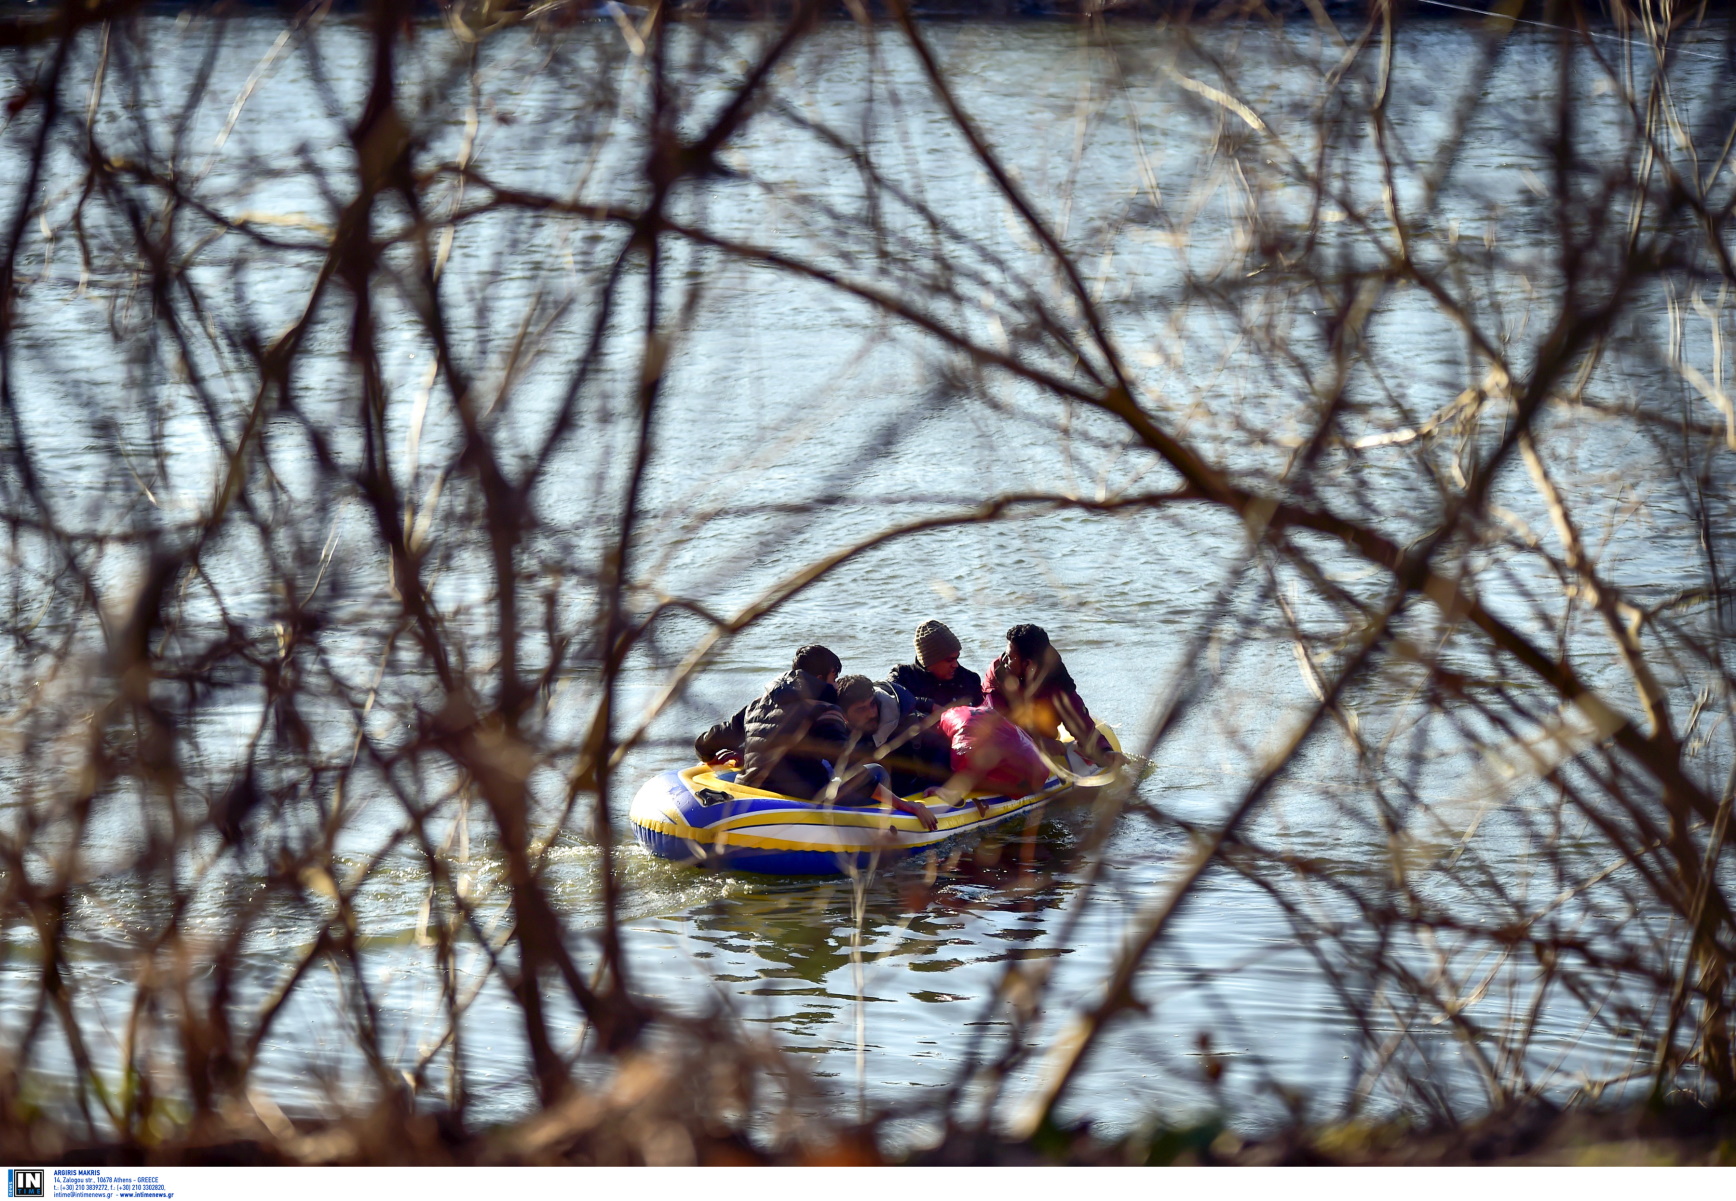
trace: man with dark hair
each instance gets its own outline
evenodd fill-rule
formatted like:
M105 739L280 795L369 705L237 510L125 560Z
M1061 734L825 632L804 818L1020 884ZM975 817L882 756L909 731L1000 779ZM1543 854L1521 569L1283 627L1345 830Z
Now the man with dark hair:
M976 706L983 703L982 680L976 673L959 665L961 645L957 637L942 622L930 620L919 626L915 635L915 663L895 666L887 678L913 695L929 710L938 711L959 704Z
M924 804L901 800L888 789L888 769L851 753L859 741L838 705L822 697L827 693L837 700L836 690L805 670L793 669L771 684L764 695L746 707L743 717L745 736L739 779L742 784L789 796L843 806L883 804L917 817L926 830L936 828L937 820ZM856 683L867 684L868 703L872 704L872 686L862 677L848 677L847 690L860 691Z
M819 678L835 682L841 671L841 662L837 655L824 646L816 644L808 644L798 649L792 663L792 669L805 671Z
M1007 630L1007 651L991 665L986 696L988 703L1029 733L1056 763L1065 763L1066 748L1057 738L1062 725L1072 734L1075 748L1088 759L1102 767L1112 766L1116 760L1115 752L1101 736L1058 652L1042 627L1022 623Z
M701 761L738 765L745 750L746 734L744 722L749 706L744 706L731 717L710 727L695 740L695 750ZM797 649L790 670L803 672L817 680L823 687L817 699L835 703L837 699L834 684L841 670L841 662L837 655L822 645L810 644Z
M839 706L852 729L861 733L871 734L879 722L879 707L876 701L873 682L863 675L841 676L836 682Z
M950 753L946 740L935 728L926 706L908 691L890 681L872 682L863 676L853 675L838 679L839 703L862 751L890 772L889 788L901 797L943 784L951 777Z
M825 790L832 779L832 765L840 762L850 740L849 727L835 702L838 695L831 684L798 667L773 681L762 696L743 709L744 737L739 778L742 783L787 795L809 799ZM848 804L865 799L873 783L857 780L855 788L838 790L839 803Z

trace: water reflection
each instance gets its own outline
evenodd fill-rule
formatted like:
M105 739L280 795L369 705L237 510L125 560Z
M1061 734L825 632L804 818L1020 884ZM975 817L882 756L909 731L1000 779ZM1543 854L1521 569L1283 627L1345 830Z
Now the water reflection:
M859 954L872 964L893 963L915 972L946 972L968 965L1065 954L1065 949L1016 946L997 950L957 934L968 926L979 935L1019 944L1035 942L1047 934L1076 883L1068 874L1056 874L1077 837L1064 821L1051 818L1014 830L989 832L973 845L940 848L928 855L865 875L862 880L764 880L751 892L706 903L683 915L667 915L662 920L687 922L690 937L711 949L695 952L695 958L751 957L760 964L751 979L790 979L821 985L849 967ZM743 995L788 994L790 990L754 987Z
M1138 908L1160 892L1185 841L1177 829L1128 821L1104 831L1089 806L1076 803L854 883L715 876L624 853L634 982L675 1008L718 999L839 1075L838 1056L867 1054L865 1087L881 1099L950 1080L969 1031L1007 1028L999 984L1012 964L1054 967L1048 1038L1123 947ZM774 529L744 499L800 508L814 479L844 479L871 500L931 497L939 486L1112 489L1145 469L1085 461L1087 447L986 429L969 406L928 407L923 351L889 343L877 322L757 269L725 274L681 342L664 420L706 450L654 464L646 482L647 559L668 556L670 590L694 588L726 610L756 586L756 572L779 571L883 520L886 509L848 500ZM940 531L915 556L873 555L792 603L776 625L733 642L710 679L721 692L677 714L622 767L628 781L670 765L706 704L727 713L786 652L792 629L820 629L853 669L883 672L916 608L942 603L979 655L1005 626L1051 610L1071 619L1069 659L1098 713L1135 730L1156 681L1167 677L1225 566L1245 558L1245 528L1234 518L1138 514L1105 531L1073 514L1044 526ZM1208 878L1139 983L1158 1019L1111 1041L1091 1069L1092 1091L1137 1111L1197 1085L1201 1031L1234 1032L1240 1051L1298 1088L1337 1096L1342 1048L1363 1034L1350 1010L1369 995L1335 991L1286 916L1257 888L1226 873ZM1079 228L1112 231L1112 278L1131 345L1163 346L1144 326L1176 278L1175 246L1145 237L1159 210L1122 222L1132 163L1167 141L1168 153L1151 164L1153 192L1188 198L1205 168L1187 147L1217 138L1215 119L1143 80L1129 100L1132 122L1092 129L1091 154L1075 159L1074 97L1091 89L1097 66L1056 26L982 25L952 31L968 103L1045 116L997 130L1009 159L1039 188L1064 161L1083 171L1067 212ZM1288 639L1246 630L1241 659L1211 657L1223 707L1177 735L1144 792L1189 821L1215 819L1289 703L1305 698ZM390 978L380 1000L385 1022L413 1048L438 1016L435 964L417 934L425 883L413 864L380 872L361 900L367 968ZM112 968L151 942L168 904L139 880L98 874L72 912L70 951L89 972L93 1004L124 1013L126 981ZM1337 797L1308 785L1271 810L1273 842L1353 876L1387 853L1376 824L1347 825ZM507 219L457 239L448 277L491 298L456 316L459 337L486 343L487 316L551 287L541 242L498 279L486 259ZM1442 124L1431 86L1469 62L1476 38L1446 27L1406 42L1390 121L1419 145ZM484 988L466 1017L491 1080L479 1117L504 1120L525 1098L515 1008L500 988ZM908 150L937 206L996 239L1005 231L951 148L918 124L886 136L888 154ZM100 395L129 395L71 316L48 323L28 417L67 427L64 363L90 373ZM1422 412L1455 392L1461 340L1400 309L1393 319L1408 324L1390 374ZM262 154L288 155L286 137L327 137L319 152L347 152L344 129L305 132L305 82L288 67L253 100L239 129ZM323 977L298 997L278 1037L285 1077L305 1052L341 1060L355 1051L331 1020L345 1000ZM548 858L549 889L588 956L596 921L596 847L571 830ZM832 197L824 154L763 136L756 127L734 147L759 177ZM557 138L514 142L491 124L488 167L529 187L564 189L573 166ZM310 939L323 911L310 906L269 921L252 960L261 992ZM1509 128L1472 131L1471 157L1500 189L1546 161ZM1618 523L1600 554L1612 572L1630 555L1671 585L1685 557L1641 528ZM816 109L852 111L864 53L840 31L818 43L847 70L815 73ZM502 70L488 83L513 110L560 118L558 79ZM200 934L214 937L249 906L249 887L216 877L187 912ZM1584 1034L1581 1011L1571 1002L1539 1014L1540 1043L1592 1055L1621 1049ZM1433 499L1404 470L1370 468L1367 505L1422 513ZM1153 379L1185 397L1203 363L1225 364L1215 329L1205 329ZM746 186L716 182L704 194L759 236L803 242L743 196ZM1282 386L1252 379L1226 432L1240 437L1286 409ZM1546 47L1515 38L1511 65L1487 84L1515 112ZM276 29L240 22L251 56L215 60L220 86L239 91ZM1369 730L1393 715L1414 690L1396 675L1359 698ZM345 831L358 862L392 834L400 812L362 814ZM1089 913L1079 913L1081 849L1097 834L1111 852ZM550 379L533 373L509 414L530 429L549 416ZM582 521L592 502L563 461L545 503ZM866 462L857 454L889 413L922 435ZM352 645L329 645L341 671L372 679L380 648L358 633ZM19 972L0 982L0 1017L21 1029L33 979ZM1519 1006L1531 981L1517 970L1465 1004ZM1355 780L1347 755L1318 750L1300 766L1317 781ZM56 485L83 497L87 447L56 455ZM1499 877L1522 876L1529 844L1515 835L1490 852ZM1614 476L1628 466L1623 446L1593 440L1584 451L1593 468ZM576 686L551 703L550 739L585 715ZM1230 227L1202 193L1194 236L1207 246ZM479 600L485 576L457 562L440 585ZM485 894L498 863L479 828L472 870ZM693 535L686 518L720 495L737 507ZM316 372L302 384L313 407L349 395ZM1299 106L1313 96L1278 64L1270 86ZM318 209L277 180L261 207ZM1526 309L1527 279L1497 279L1488 290ZM1429 861L1461 849L1474 825L1470 809ZM1404 1033L1444 1055L1454 1032L1446 1026ZM424 366L406 349L399 391L414 397ZM658 687L650 671L622 688L630 709ZM373 709L383 727L415 708L414 695ZM97 832L118 847L137 835L120 816ZM487 933L509 926L499 894L488 894ZM286 273L270 294L285 305L302 295ZM861 338L861 354L833 374L838 348ZM1470 198L1462 203L1466 225L1492 219ZM168 55L159 66L171 78L195 65ZM1406 1026L1405 1014L1387 1014L1380 1038ZM576 323L591 316L582 297L564 311ZM353 54L363 43L336 31L332 43ZM1325 921L1349 913L1321 894ZM1162 1071L1177 1083L1167 1095L1148 1078ZM88 484L131 496L129 480ZM34 963L9 943L4 963ZM1508 838L1497 812L1481 828ZM285 451L287 475L307 466ZM1513 229L1537 218L1516 207ZM947 448L939 481L933 447Z

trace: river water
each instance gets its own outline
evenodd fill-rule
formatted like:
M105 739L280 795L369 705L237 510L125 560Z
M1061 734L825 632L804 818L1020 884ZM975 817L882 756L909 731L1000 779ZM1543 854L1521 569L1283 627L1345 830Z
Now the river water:
M913 627L934 616L960 634L966 664L984 671L1011 623L1047 626L1095 714L1139 750L1170 682L1204 667L1205 698L1153 753L1135 796L1164 819L1060 804L1034 824L852 883L710 875L623 850L624 927L634 988L685 1011L720 1004L823 1081L835 1109L918 1109L1010 1027L997 987L1009 962L1053 961L1038 1050L1094 992L1188 850L1181 822L1216 819L1313 700L1288 636L1255 577L1231 590L1222 637L1196 644L1250 548L1242 525L1213 512L1157 509L1110 515L1069 512L934 531L860 556L731 642L622 766L615 819L640 779L684 759L687 738L754 695L799 644L820 640L871 677L909 659ZM1024 386L962 379L936 345L831 290L764 267L673 251L670 277L705 283L672 356L647 489L639 583L729 612L797 565L892 522L938 513L994 490L1106 495L1173 483L1101 416L1069 411ZM1274 472L1304 426L1296 383L1182 285L1235 262L1247 199L1220 148L1249 130L1202 94L1178 33L1127 28L1117 68L1071 24L942 25L932 35L961 96L1082 266L1145 384L1206 452L1251 474ZM1148 1010L1123 1021L1098 1049L1065 1108L1110 1130L1226 1109L1255 1130L1298 1098L1327 1114L1360 1086L1362 1019L1267 890L1228 871L1207 874L1136 987ZM824 28L779 79L783 110L762 114L721 156L736 173L684 194L679 212L720 232L844 265L869 251L850 169L796 119L860 135L978 250L969 253L895 212L886 228L967 269L1004 255L984 293L1040 275L1038 248L991 191L896 41L841 24ZM93 121L118 146L163 130L210 55L210 95L185 134L185 157L226 212L268 213L286 240L331 219L314 171L346 166L343 120L364 91L368 49L360 28L328 17L312 58L263 15L212 25L158 15L110 47L110 72L130 62L140 90L112 81ZM525 29L485 40L473 93L441 25L419 27L400 104L435 97L429 160L463 145L492 181L597 203L628 202L644 71L617 22L567 30L556 54ZM1474 74L1488 36L1479 23L1407 26L1394 66L1393 126L1408 147L1397 194L1412 204L1464 88L1484 93L1436 227L1511 250L1478 286L1492 325L1522 348L1547 274L1537 187L1551 165L1529 122L1548 109L1556 52L1547 32L1514 28L1486 80ZM98 523L135 484L88 471L99 418L134 440L165 512L196 508L213 475L210 440L187 408L148 430L125 400L158 377L112 350L115 315L65 236L75 177L63 161L44 223L61 236L30 242L24 418L50 483ZM504 446L529 448L546 428L620 232L503 214L470 220L452 240L443 285L463 354L493 363L528 313L566 297L495 427ZM1467 933L1443 988L1492 1026L1535 1020L1521 1076L1555 1092L1644 1063L1645 1051L1559 991L1531 1019L1532 971ZM438 971L419 937L427 885L414 861L392 857L360 894L366 951L386 1041L412 1062L442 1022ZM1305 749L1256 826L1262 837L1351 877L1387 855L1351 753L1327 730ZM1696 536L1666 512L1614 517L1651 461L1638 439L1576 441L1571 479L1599 518L1601 563L1639 597L1681 588ZM1513 893L1555 894L1528 827L1490 804L1467 742L1430 726L1415 749L1442 822L1414 853L1433 865L1467 845ZM598 515L631 447L624 389L638 362L623 348L605 354L601 405L538 490L539 562L593 558ZM113 1062L152 905L96 854L74 921L80 1017L99 1063ZM336 976L314 972L275 1025L253 1083L288 1113L324 1113L361 1070ZM1387 300L1365 433L1433 412L1478 378L1452 325L1412 293ZM1202 34L1206 50L1245 67L1243 94L1278 135L1305 143L1320 64L1339 52L1311 25ZM466 1015L466 1071L477 1118L503 1120L534 1103L515 1008L473 961L463 970L480 989ZM193 274L270 332L300 312L319 261L218 240ZM456 443L455 421L424 400L428 351L388 297L389 432L438 464ZM1406 1013L1356 982L1379 1042L1396 1033L1465 1111L1483 1094L1451 1022ZM1339 500L1404 540L1436 511L1428 475L1397 453L1347 482ZM596 849L576 821L556 838L548 880L586 957L596 919ZM319 323L301 386L310 413L342 410L344 322ZM256 995L311 937L318 914L288 910L247 942ZM627 713L648 703L700 624L675 621L628 675ZM1397 672L1356 693L1366 729L1405 730L1412 682ZM15 943L0 980L0 1023L20 1032L35 993L34 957ZM341 853L359 862L399 820L389 801L359 798ZM364 545L366 523L333 496L279 519ZM356 630L329 648L356 664L379 662L366 582L343 596ZM217 932L250 893L237 879L207 888L185 922ZM267 611L241 554L217 563L240 621ZM580 676L549 707L549 743L577 735L590 696ZM487 594L487 580L454 558L436 588L455 614ZM1619 147L1620 107L1587 76L1583 128ZM764 31L720 24L708 60L726 75ZM1091 903L1072 850L1115 821ZM992 296L951 315L986 337L1011 337ZM1534 563L1486 592L1537 629L1522 600ZM272 459L289 492L315 484L304 449ZM47 1033L32 1055L49 1080L66 1071L65 1041ZM1541 530L1548 519L1519 479L1497 496ZM116 856L138 836L117 814L98 827ZM1375 586L1361 565L1320 552L1349 588ZM211 360L210 371L246 396L244 364ZM360 576L379 562L347 543L335 562ZM227 721L256 722L257 698L239 689ZM1037 1054L1007 1084L1015 1099L1041 1076ZM889 281L920 297L926 279L880 264ZM468 846L480 878L491 871L485 831ZM1324 620L1325 609L1291 589L1299 620ZM1415 1103L1402 1088L1379 1087L1375 1108ZM1621 694L1618 676L1594 654L1586 670ZM94 42L69 70L90 79ZM584 1025L569 1014L558 1033L576 1043ZM1212 1083L1202 1045L1227 1069Z

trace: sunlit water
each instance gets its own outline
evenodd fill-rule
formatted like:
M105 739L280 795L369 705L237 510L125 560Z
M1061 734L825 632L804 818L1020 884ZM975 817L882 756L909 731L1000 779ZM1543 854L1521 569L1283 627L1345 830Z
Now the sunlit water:
M624 921L633 987L678 1010L724 1006L827 1083L838 1110L917 1108L1008 1028L997 988L1009 961L1054 960L1039 1053L1094 991L1186 849L1177 829L1125 816L1107 841L1108 865L1088 907L1070 852L1100 821L1085 804L1060 804L1035 823L876 874L856 926L851 882L759 879L681 869L623 847ZM1091 445L1114 428L1078 415L1072 443L1053 435L1054 411L1010 390L1039 420L997 414L942 387L933 348L820 287L738 264L718 269L678 350L659 421L644 571L727 612L806 559L869 531L993 489L1090 493L1129 486L1149 460ZM1184 667L1218 587L1247 551L1243 529L1213 514L1160 512L1110 518L1067 513L1006 525L936 531L862 556L735 641L625 765L615 803L618 835L633 786L683 757L691 733L750 698L801 643L820 640L872 677L910 658L909 633L926 617L944 618L965 642L965 663L983 671L1007 625L1035 619L1052 632L1093 711L1138 750L1163 687ZM1171 206L1198 202L1191 229L1206 258L1234 221L1206 151L1218 122L1151 68L1108 99L1101 62L1065 24L951 26L936 33L964 101L1094 273L1126 347L1160 345L1173 313L1152 308L1177 276L1177 249L1120 214L1150 204L1141 159ZM1329 1111L1356 1085L1358 1020L1266 893L1226 872L1209 875L1151 960L1137 991L1147 1006L1101 1044L1067 1109L1119 1130L1155 1115L1186 1119L1221 1103L1200 1073L1202 1034L1225 1063L1228 1107L1253 1127L1281 1112L1278 1083ZM1218 815L1310 700L1287 639L1255 629L1236 651L1212 649L1219 691L1155 753L1138 795L1189 821ZM631 198L608 182L634 145L619 133L592 160L569 152L559 72L543 69L531 35L509 31L488 43L477 162L496 181L598 200ZM80 295L77 259L62 242L36 259L28 411L45 469L98 511L99 488L78 476L88 430L56 414L124 388L125 365L92 354L105 314ZM305 60L287 51L266 70L212 162L210 184L239 208L318 217L328 206L301 175L237 183L298 151L343 170L340 128L323 112ZM486 360L536 288L560 288L604 260L601 230L547 245L505 217L466 225L445 269L465 351ZM427 885L412 858L392 857L363 892L367 962L390 1045L411 1065L442 1029L440 988L417 934ZM732 145L725 160L765 184L720 180L682 202L726 230L809 253L824 242L778 194L847 195L835 163L769 119ZM1515 33L1466 149L1465 236L1503 219L1502 237L1524 234L1526 180L1548 169L1541 149L1501 121L1534 103L1554 59L1547 40ZM290 1113L319 1113L359 1070L340 983L316 970L277 1021L254 1083ZM134 946L152 920L127 880L96 878L74 917L81 1019L98 1061L112 1063L129 1002ZM1030 252L931 105L879 118L878 144L966 232L1028 264ZM1354 775L1330 732L1303 754L1260 828L1350 872L1385 853L1373 829L1343 818ZM466 965L465 1070L477 1118L504 1120L534 1102L514 1007L474 954ZM1441 23L1409 29L1396 76L1395 124L1424 147L1446 127L1446 105L1481 43L1476 29ZM1430 412L1465 386L1462 344L1423 302L1395 301L1394 380L1416 412ZM1633 1067L1638 1052L1564 997L1544 1010L1532 1045L1536 1077L1554 1086ZM857 32L842 25L824 31L786 94L811 116L845 129L862 118L871 70ZM538 496L543 514L582 550L598 472L626 448L618 415L601 414L595 436ZM1292 407L1256 379L1225 379L1209 354L1152 367L1166 394L1224 398L1257 427ZM294 316L315 269L249 268L245 246L223 242L208 272L236 271L262 330ZM552 850L549 884L592 962L597 848L570 829ZM1677 587L1683 544L1619 528L1602 561L1643 595ZM1479 847L1516 891L1530 886L1535 848L1466 789L1444 849L1480 819ZM203 49L199 28L147 19L158 105L175 104ZM233 98L279 33L270 18L231 21L211 91ZM259 997L320 921L311 910L285 913L248 942ZM195 504L207 482L209 443L192 419L168 431L170 504ZM361 34L334 22L321 35L325 70L341 103L355 105L366 74ZM534 366L504 436L531 445L547 422L562 363ZM1478 1091L1450 1028L1422 1019L1410 1036L1467 1099ZM316 332L322 362L302 385L313 408L342 398L341 319ZM1486 1023L1524 1014L1528 973L1515 963L1471 1010ZM1381 503L1396 522L1433 512L1417 475L1396 462ZM19 951L0 978L5 1030L21 1030L34 959ZM218 927L251 893L245 880L206 889L186 928ZM345 851L357 863L401 817L384 798L350 827ZM1277 126L1309 105L1276 70L1250 96ZM394 370L406 412L429 360L409 338ZM1358 702L1374 728L1406 702L1402 686L1374 684ZM1584 472L1616 474L1644 448L1588 446ZM797 519L740 510L836 494L845 499ZM230 112L228 100L201 111L189 144L214 144ZM911 62L895 53L876 66L912 97L921 91ZM631 682L629 712L648 701L661 677L646 662ZM436 462L453 425L431 413L421 453ZM487 588L456 572L436 586L453 605ZM67 1064L63 1042L49 1033L34 1054L51 1076ZM1015 1070L1007 1090L1021 1094L1041 1072L1041 1053ZM113 98L98 120L119 141L128 115ZM420 42L429 62L444 62L444 33L429 26ZM618 36L602 24L571 36L580 49ZM1460 977L1474 982L1499 965L1466 957ZM494 865L479 834L472 865L484 882ZM1258 63L1272 48L1259 33L1240 51ZM107 827L119 846L133 836L119 812ZM1223 424L1199 432L1226 459ZM1044 869L1041 886L1023 887L1020 864ZM569 1014L559 1030L575 1046L585 1029ZM1372 1007L1382 1037L1404 1021ZM462 111L434 142L462 137ZM1158 63L1165 45L1128 38ZM584 303L560 328L580 336ZM550 724L581 720L575 699ZM1536 513L1518 490L1503 503Z

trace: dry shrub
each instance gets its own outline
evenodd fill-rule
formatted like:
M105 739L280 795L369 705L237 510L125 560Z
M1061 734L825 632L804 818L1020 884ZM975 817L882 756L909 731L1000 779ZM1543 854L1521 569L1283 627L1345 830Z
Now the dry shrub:
M1074 163L1039 194L996 146L1015 140L1010 114L972 110L969 26L926 27L900 1L851 25L800 2L774 20L460 4L426 20L403 0L379 0L353 19L316 5L281 15L68 4L0 22L11 90L0 313L0 492L11 569L1 601L5 1054L0 1058L0 1137L14 1160L116 1155L309 1161L720 1162L875 1158L875 1120L917 1116L948 1132L940 1155L1087 1157L1072 1091L1095 1051L1116 1030L1163 1021L1142 995L1202 882L1235 879L1267 899L1354 1022L1349 1080L1328 1114L1254 1057L1250 1093L1296 1127L1406 1113L1447 1125L1541 1096L1725 1102L1736 1092L1731 1036L1731 27L1711 10L1567 4L1457 26L1450 71L1423 52L1442 27L1392 5L1215 20L1119 20L1094 8L1068 28L1087 68ZM997 998L1011 1020L971 1048L957 1083L898 1115L880 1115L864 1127L726 1010L683 1017L636 986L620 928L622 766L661 741L687 690L732 642L883 549L956 528L1084 516L1204 529L1228 549L1161 681L1141 755L1210 737L1233 759L1232 787L1207 814L1148 789L1100 797L1065 857L997 859L988 845L948 871L976 871L1009 897L1070 873L1079 883L1057 937L1110 891L1112 834L1148 822L1180 850L1124 951L1077 1013L1052 1003L1043 962L1009 960ZM724 492L716 472L678 504L656 474L707 412L684 372L745 271L833 299L929 381L917 407L885 414L861 458L900 447L922 414L964 412L1008 436L1063 448L1089 485L901 498L882 513L816 468L789 497ZM485 989L520 1020L529 1081L521 1117L484 1129L472 1113L467 1012ZM423 897L413 941L436 998L417 1046L393 1045L379 965L401 921L382 898ZM261 1065L298 1005L330 1013L343 1054L294 1066L326 1111L284 1116ZM907 109L942 131L949 158L972 165L982 214L935 208L918 157L899 157ZM1621 1064L1570 1085L1538 1031L1550 1006L1577 1006ZM795 545L738 577L680 565L732 520L759 522L761 548ZM886 96L858 128L808 102L840 62ZM551 885L551 857L595 854L595 907L578 921ZM256 119L274 72L293 70L309 127L295 138ZM1210 1038L1171 1071L1221 1102L1225 1067ZM1277 645L1297 674L1233 686L1231 666ZM1089 131L1122 127L1126 158L1105 176ZM565 153L542 176L513 153L558 137ZM1120 272L1136 243L1169 247L1161 269ZM764 447L742 470L801 461L810 446ZM516 115L498 106L510 72L530 97ZM1045 1053L1034 1091L1004 1086ZM1166 145L1140 107L1162 97Z

